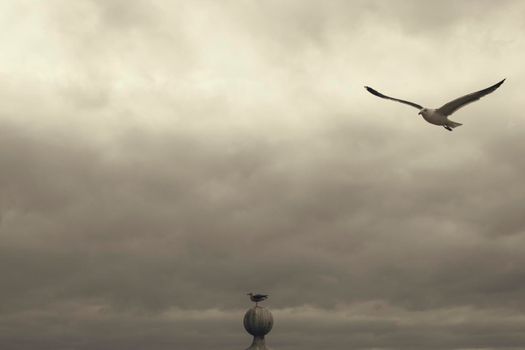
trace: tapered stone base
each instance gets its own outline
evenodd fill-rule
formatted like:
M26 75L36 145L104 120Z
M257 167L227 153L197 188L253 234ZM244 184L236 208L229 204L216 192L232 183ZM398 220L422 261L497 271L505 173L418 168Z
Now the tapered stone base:
M272 350L266 346L264 336L254 336L254 338L251 346L245 350Z

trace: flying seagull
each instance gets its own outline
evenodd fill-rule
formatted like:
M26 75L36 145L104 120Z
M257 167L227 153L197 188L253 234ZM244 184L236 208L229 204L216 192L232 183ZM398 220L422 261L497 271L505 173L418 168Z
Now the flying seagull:
M259 294L247 293L248 296L249 294L251 301L256 303L256 306L258 306L258 303L268 298L268 295Z
M448 116L464 106L478 100L482 97L496 90L506 79L504 79L499 82L485 89L471 93L453 100L436 109L425 108L418 104L408 101L386 96L370 87L365 86L366 90L372 94L378 97L395 101L409 105L420 110L418 114L422 116L429 123L441 126L450 131L463 124L449 120Z

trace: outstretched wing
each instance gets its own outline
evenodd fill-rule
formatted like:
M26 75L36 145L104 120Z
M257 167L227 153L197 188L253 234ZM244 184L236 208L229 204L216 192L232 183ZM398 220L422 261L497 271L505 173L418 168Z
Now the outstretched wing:
M372 88L365 86L366 90L372 94L378 97L395 101L409 105L418 109L421 110L423 107L415 103L408 101L390 97L382 94Z
M496 90L506 79L504 79L499 82L485 89L465 95L447 103L435 111L445 116L451 115L453 113L457 110L468 104L478 100L482 97Z

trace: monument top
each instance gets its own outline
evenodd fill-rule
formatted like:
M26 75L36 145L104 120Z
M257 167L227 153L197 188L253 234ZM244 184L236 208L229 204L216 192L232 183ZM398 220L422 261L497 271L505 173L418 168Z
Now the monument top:
M252 344L247 350L269 350L266 346L264 336L270 332L273 326L273 317L269 310L263 307L256 306L249 309L246 313L244 317L244 327L248 333L254 336Z

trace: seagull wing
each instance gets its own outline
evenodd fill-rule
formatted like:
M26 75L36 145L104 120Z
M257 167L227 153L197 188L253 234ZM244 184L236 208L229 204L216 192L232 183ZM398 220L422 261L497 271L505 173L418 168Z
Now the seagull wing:
M496 90L506 79L503 80L485 89L465 95L447 103L435 111L445 116L451 115L453 113L457 110L468 104L478 100L482 97Z
M378 97L395 101L409 105L418 109L421 110L423 107L415 103L408 101L390 97L382 94L372 88L365 86L366 90L372 94Z

